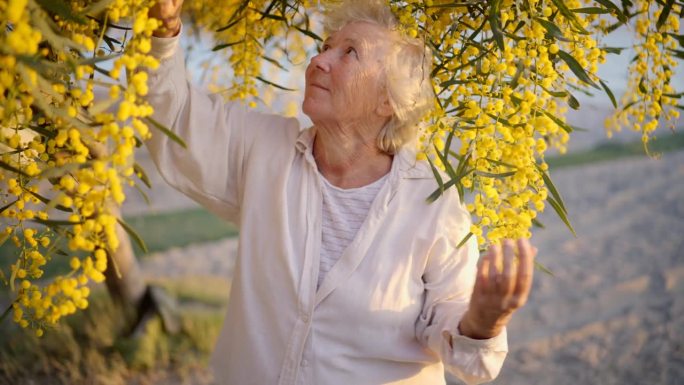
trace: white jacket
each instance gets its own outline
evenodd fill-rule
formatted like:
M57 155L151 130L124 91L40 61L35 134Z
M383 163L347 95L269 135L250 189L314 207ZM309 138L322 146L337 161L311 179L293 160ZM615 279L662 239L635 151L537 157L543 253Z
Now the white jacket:
M191 86L187 80L183 54L177 38L153 39L153 53L163 59L159 69L150 73L148 99L155 110L154 117L187 141L187 151L157 131L147 145L157 166L166 181L219 216L238 224L240 231L239 252L225 321L211 362L218 384L233 385L313 385L444 384L444 367L471 385L489 380L498 375L507 351L506 331L489 340L473 340L458 334L457 326L468 305L474 283L478 253L473 240L457 250L456 246L469 230L470 219L453 188L432 204L426 203L426 197L438 187L427 163L418 161L408 148L395 155L387 183L381 189L356 237L316 290L321 240L321 187L312 153L313 129L301 130L297 120L255 112L233 103L224 103L219 95L209 96ZM447 335L453 335L453 349L448 345Z

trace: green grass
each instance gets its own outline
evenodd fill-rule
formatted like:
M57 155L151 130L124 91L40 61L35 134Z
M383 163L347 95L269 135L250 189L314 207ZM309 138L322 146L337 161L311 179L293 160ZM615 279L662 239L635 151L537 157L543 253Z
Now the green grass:
M164 251L172 247L183 247L191 244L208 242L236 236L238 232L236 227L203 209L191 209L166 213L145 215L132 217L125 217L125 221L141 236L150 252ZM134 241L135 255L142 256L143 252Z
M173 247L183 247L191 244L209 242L236 236L238 232L236 227L203 209L191 209L166 213L127 217L124 218L127 224L142 238L150 252L157 252L166 250ZM69 272L69 257L63 255L55 254L52 261L45 266L45 276L48 277ZM10 264L16 262L18 249L9 241L0 247L0 269L8 273ZM132 241L136 256L143 257L144 253L135 241ZM66 246L60 248L68 252ZM0 293L5 285L0 285Z
M648 156L641 141L636 141L623 143L607 141L591 149L558 156L548 157L547 162L552 169L556 168L571 167L589 164L593 164L630 157L644 157ZM656 156L660 154L684 149L684 129L680 129L674 133L662 133L655 139L650 142L648 146L649 152L652 156Z

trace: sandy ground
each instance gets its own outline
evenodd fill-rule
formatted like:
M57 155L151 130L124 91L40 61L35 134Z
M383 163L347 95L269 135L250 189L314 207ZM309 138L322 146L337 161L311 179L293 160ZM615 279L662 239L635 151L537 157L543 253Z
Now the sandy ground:
M613 162L596 166L565 170L552 175L563 195L578 237L574 239L550 211L541 218L547 229L535 232L534 239L540 250L540 260L555 273L554 277L538 273L529 304L513 320L509 330L510 355L496 384L603 384L684 384L684 151L664 156L660 161L644 159Z
M644 158L624 160L555 172L552 177L563 196L578 237L574 238L551 211L540 217L547 229L535 231L534 242L540 249L539 260L555 273L553 277L538 271L529 304L516 315L509 328L510 354L496 384L555 384L684 384L684 151L666 155L659 161ZM237 245L234 239L155 254L144 262L149 276L174 276L186 274L230 276ZM193 205L186 201L176 205L186 207Z

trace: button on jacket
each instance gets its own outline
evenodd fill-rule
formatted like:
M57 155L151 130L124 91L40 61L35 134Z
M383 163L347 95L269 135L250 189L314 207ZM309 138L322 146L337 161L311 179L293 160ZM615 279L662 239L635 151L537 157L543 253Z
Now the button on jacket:
M187 141L187 151L157 131L147 145L157 166L166 181L219 216L240 226L238 255L227 312L211 363L218 384L235 385L311 385L444 384L445 368L471 385L487 381L498 375L507 351L506 331L489 340L474 340L458 334L458 324L467 307L474 283L478 254L475 242L456 247L469 230L470 219L453 188L432 204L426 203L426 198L437 186L429 166L415 160L415 154L404 148L394 158L387 182L381 189L357 235L317 288L321 244L322 188L312 154L313 128L301 130L297 120L255 112L235 103L225 103L218 94L209 96L189 85L182 55L177 38L153 38L153 54L162 59L159 69L150 72L148 100L155 110L154 117Z

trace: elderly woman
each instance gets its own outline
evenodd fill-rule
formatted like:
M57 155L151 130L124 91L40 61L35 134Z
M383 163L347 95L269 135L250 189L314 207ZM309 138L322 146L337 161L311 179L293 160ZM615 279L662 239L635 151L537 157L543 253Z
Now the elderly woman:
M170 184L223 218L240 225L239 251L226 318L211 362L217 383L231 385L305 384L309 385L444 384L444 368L470 384L491 380L498 374L508 349L505 327L512 313L525 302L531 285L533 249L524 239L491 248L479 264L475 241L456 247L470 228L470 218L453 189L431 205L424 200L437 187L428 164L417 161L413 151L418 120L432 103L429 53L421 42L401 34L388 7L372 1L349 1L327 15L327 40L307 68L303 110L312 120L314 126L301 130L297 120L256 112L193 88L186 79L183 54L177 43L182 30L179 17L180 1L166 1L152 10L151 15L164 20L165 27L155 32L152 52L162 60L159 69L150 74L149 101L155 109L155 117L187 141L187 151L158 134L147 144L162 175Z

